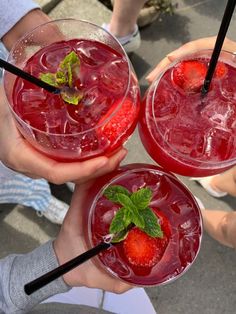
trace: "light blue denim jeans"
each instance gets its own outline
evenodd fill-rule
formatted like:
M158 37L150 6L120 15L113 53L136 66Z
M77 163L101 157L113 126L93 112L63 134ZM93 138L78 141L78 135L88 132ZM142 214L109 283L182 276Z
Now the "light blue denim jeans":
M8 55L8 51L7 50L1 41L0 42L0 58L6 60ZM2 74L3 70L2 72L2 68L0 68L0 81L1 83Z

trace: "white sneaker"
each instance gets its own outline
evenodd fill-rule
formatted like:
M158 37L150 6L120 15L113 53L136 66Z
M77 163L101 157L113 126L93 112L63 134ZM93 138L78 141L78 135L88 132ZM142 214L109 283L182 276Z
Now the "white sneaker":
M72 182L67 182L66 185L71 192L74 192L75 186L76 185Z
M134 32L132 34L122 37L116 37L120 43L124 48L126 52L126 53L130 53L136 50L140 47L141 41L140 33L138 27L136 23ZM102 26L105 30L109 31L109 24L105 24L105 22Z
M226 192L215 190L211 187L210 183L212 179L215 176L207 176L209 177L195 178L190 178L191 181L195 181L201 185L208 193L209 194L214 197L218 198L226 196L227 194Z
M69 205L59 200L53 196L52 196L51 200L47 209L48 210L42 211L37 211L37 215L46 217L50 222L57 224L62 224L69 207Z

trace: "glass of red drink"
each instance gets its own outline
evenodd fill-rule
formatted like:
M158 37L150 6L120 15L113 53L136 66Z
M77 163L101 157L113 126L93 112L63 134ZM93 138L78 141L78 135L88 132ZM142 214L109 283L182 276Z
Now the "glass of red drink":
M194 262L200 249L202 234L202 219L199 207L194 197L187 189L174 175L155 165L141 164L128 164L109 174L99 178L89 190L84 205L85 233L87 237L88 246L91 247L108 238L111 232L110 226L118 228L131 216L125 236L118 242L98 255L94 261L110 274L126 282L136 285L146 286L159 285L171 282L185 273ZM131 205L124 206L128 196L140 215L146 215L144 227L136 227L139 222L130 215L136 210L131 208L131 214L123 213ZM155 230L153 218L159 223L162 231L161 235L151 233ZM110 189L118 189L119 194L106 192ZM121 197L119 193L123 193L123 188L127 195ZM119 201L113 197L119 195ZM119 219L114 223L114 216ZM151 217L147 212L152 212Z
M170 64L152 84L145 94L139 127L139 132L142 142L150 156L159 164L170 171L185 176L210 176L225 171L236 163L236 81L236 71L235 54L225 51L221 52L215 72L208 93L202 97L201 90L211 55L213 50L205 50L196 52Z
M109 155L115 152L131 135L137 123L140 104L140 91L134 71L124 50L117 40L105 30L98 26L88 22L71 19L63 19L41 25L30 32L17 42L10 53L8 61L35 76L54 86L61 87L69 86L76 90L79 95L77 103L73 104L61 96L48 92L43 89L9 73L4 73L4 85L7 98L18 128L22 134L36 149L55 160L64 161L77 161L84 160L102 155Z

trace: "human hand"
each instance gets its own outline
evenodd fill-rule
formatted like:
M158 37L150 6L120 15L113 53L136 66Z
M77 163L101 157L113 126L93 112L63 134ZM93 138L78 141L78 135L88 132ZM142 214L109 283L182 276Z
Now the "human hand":
M72 198L71 204L58 236L54 242L54 249L60 265L88 250L85 240L84 235L83 219L84 201L87 196L87 192L93 182L89 182L79 186L77 185ZM96 267L90 259L88 261L71 271L63 276L65 282L70 286L84 286L92 288L98 288L117 293L122 293L131 288L131 286L107 274L102 270Z
M183 57L188 54L193 52L196 51L204 49L209 49L213 48L216 40L216 39L215 35L214 37L210 37L202 38L197 40L191 41L185 44L179 48L175 50L170 53L163 59L161 61L149 74L146 78L150 84L151 83L155 80L155 79L169 64L173 62L179 58ZM223 45L223 49L227 51L233 52L236 51L236 42L233 41L227 38L226 37Z
M126 156L127 152L125 149L121 149L111 157L101 156L87 161L67 163L59 162L51 159L38 152L32 147L27 142L18 131L16 127L9 109L4 98L3 86L0 86L0 123L1 127L0 138L0 160L9 168L33 178L43 178L55 184L60 184L71 181L78 183L80 183L90 179L98 177L115 169L122 159Z

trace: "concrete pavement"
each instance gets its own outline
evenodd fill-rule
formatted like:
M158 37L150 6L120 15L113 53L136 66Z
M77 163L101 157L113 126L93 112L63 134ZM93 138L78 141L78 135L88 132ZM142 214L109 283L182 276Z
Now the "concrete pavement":
M234 251L219 244L204 233L201 251L194 265L186 274L175 282L165 286L146 289L156 309L159 314L200 314L234 314L236 310L236 255ZM204 1L190 0L178 0L178 8L173 16L164 16L149 26L141 30L142 42L140 49L130 57L140 82L142 92L147 88L146 75L164 56L184 43L197 38L214 35L217 33L227 0L208 0ZM8 205L0 205L0 227L1 231L0 244L1 250L0 255L4 256L12 252L26 252L57 234L59 228L42 218L37 217L32 209ZM64 0L60 1L50 0L38 1L49 13L52 18L72 17L85 19L98 24L108 21L112 13L97 0ZM206 208L232 210L236 208L235 199L228 196L221 199L215 199L208 195L201 187L185 178L180 177L190 190L202 200ZM137 131L127 143L129 153L124 163L140 162L153 163L140 142ZM65 186L52 186L53 193L69 203L71 195ZM229 30L228 36L236 40L236 18L234 14ZM130 314L134 314L130 308Z

